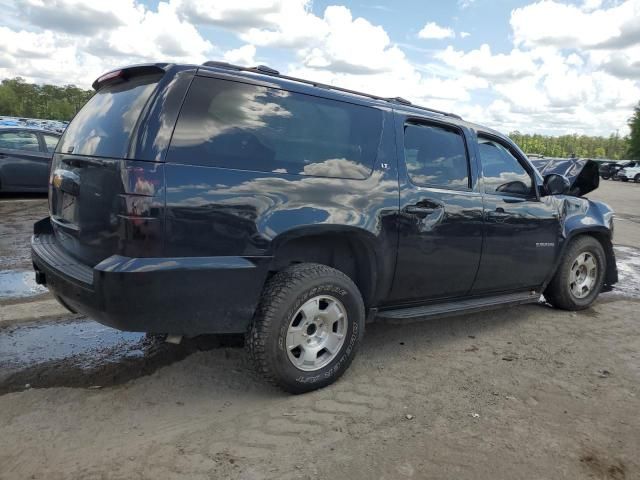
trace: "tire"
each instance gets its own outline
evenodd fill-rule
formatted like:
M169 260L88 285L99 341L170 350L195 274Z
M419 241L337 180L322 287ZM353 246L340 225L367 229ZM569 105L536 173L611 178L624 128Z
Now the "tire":
M640 174L636 174L634 178L634 182L636 183L640 183Z
M604 174L600 177L605 180L609 180L611 177L608 175Z
M628 182L628 178L624 177L626 178L620 178L620 180L624 182Z
M568 246L553 278L545 290L544 295L547 301L556 308L573 311L586 309L594 302L602 289L606 268L606 257L602 245L593 237L586 235L575 238ZM586 271L589 272L591 263L588 259L590 256L597 271L592 275L580 276L576 268L584 258L587 254ZM582 282L577 280L583 278L588 285L592 278L593 284L589 289L586 285L581 288ZM575 293L581 289L581 296Z
M245 338L248 353L256 369L271 383L290 393L299 394L327 386L337 380L347 369L354 357L364 332L365 318L365 307L359 290L349 277L337 270L321 264L304 263L291 266L273 276L266 284L252 324ZM311 347L304 349L311 341Z

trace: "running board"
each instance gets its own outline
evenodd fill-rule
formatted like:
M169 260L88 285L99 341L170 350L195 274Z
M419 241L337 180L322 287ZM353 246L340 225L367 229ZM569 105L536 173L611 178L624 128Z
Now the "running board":
M508 306L512 306L537 302L540 296L539 292L531 291L487 297L468 299L443 303L413 307L409 307L378 311L377 317L381 319L393 319L395 320L417 318L422 317L431 319L444 317L467 313L471 313L494 309Z

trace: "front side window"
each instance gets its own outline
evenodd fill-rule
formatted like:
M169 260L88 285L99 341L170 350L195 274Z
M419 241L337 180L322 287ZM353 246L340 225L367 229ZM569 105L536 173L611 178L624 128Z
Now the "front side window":
M405 136L404 140L405 158L408 174L412 183L419 185L428 185L458 189L469 189L469 174L467 154L464 139L461 133L456 130L443 128L439 126L410 124L405 126Z
M529 174L510 151L501 144L488 138L479 137L479 150L484 180L484 189L486 193L525 196L530 196L534 194L534 189L532 179Z
M22 150L32 152L40 152L40 147L37 135L33 133L29 132L11 131L13 132L4 132L0 133L0 148L5 149Z
M283 90L197 76L191 86L177 122L167 157L170 162L245 170L328 177L362 179L370 176L376 156L382 128L382 113L377 109Z

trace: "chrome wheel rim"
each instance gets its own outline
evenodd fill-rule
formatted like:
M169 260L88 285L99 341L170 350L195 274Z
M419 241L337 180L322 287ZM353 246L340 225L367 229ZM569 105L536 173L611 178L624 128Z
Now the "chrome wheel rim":
M569 279L569 286L573 296L579 299L587 297L593 290L597 280L598 270L598 265L594 256L588 252L582 252L577 257L572 264Z
M343 304L337 298L327 295L320 295L310 299L298 309L289 323L286 338L286 347L288 358L295 367L303 371L313 371L321 369L328 364L338 355L345 340L348 324L346 310Z

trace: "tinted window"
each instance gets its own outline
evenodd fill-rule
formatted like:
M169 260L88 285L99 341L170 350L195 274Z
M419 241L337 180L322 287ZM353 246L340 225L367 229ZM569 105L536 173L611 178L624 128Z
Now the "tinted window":
M51 135L43 134L44 141L46 146L47 152L54 152L59 140L59 138L60 137Z
M29 132L11 131L13 132L0 132L0 148L7 149L11 149L35 152L40 152L40 146L36 134Z
M168 155L168 161L190 164L283 173L365 179L371 172L381 133L382 113L375 109L286 91L209 78L196 77L190 88L175 129Z
M102 88L89 100L72 121L66 130L58 146L58 152L93 156L116 157L125 157L131 134L143 108L156 84L159 79L159 75L135 77L130 80Z
M430 185L454 188L469 188L467 155L463 136L457 131L434 126L420 125L406 125L405 130L405 158L409 177L413 183L424 185Z
M479 138L479 149L482 166L484 181L484 188L486 193L507 194L511 194L527 196L533 194L533 184L530 176L517 159L509 150L499 143L485 138Z

